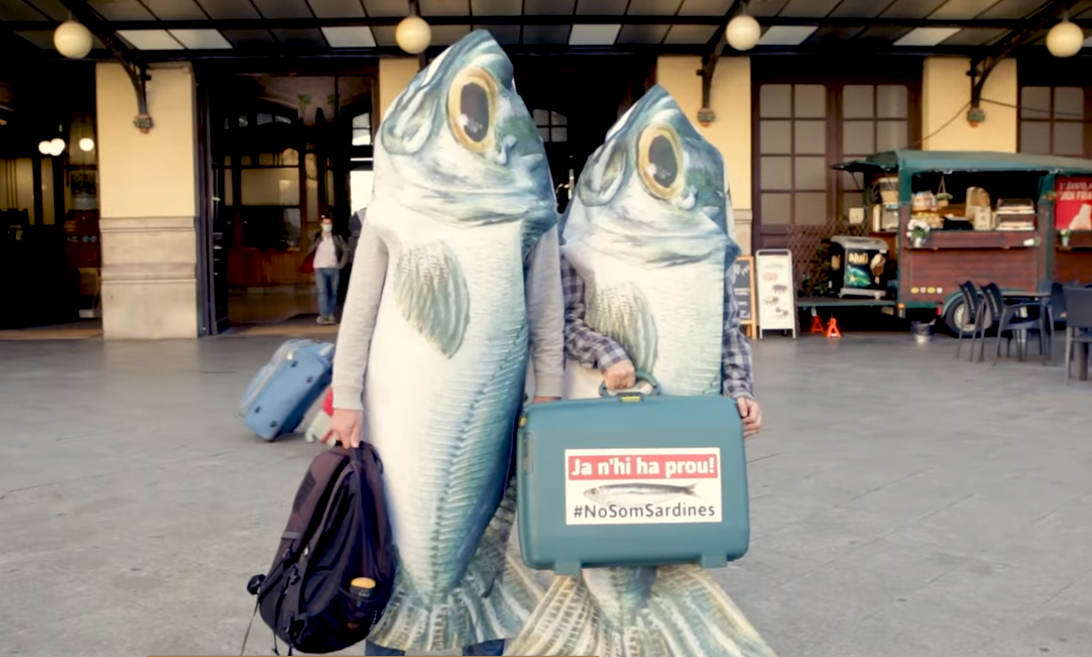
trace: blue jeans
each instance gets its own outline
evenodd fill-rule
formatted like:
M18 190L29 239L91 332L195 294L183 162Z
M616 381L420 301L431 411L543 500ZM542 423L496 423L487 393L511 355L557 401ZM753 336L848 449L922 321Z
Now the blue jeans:
M314 275L317 291L319 316L333 316L337 308L337 299L340 271L335 268L315 268Z
M501 639L487 642L463 648L463 655L467 656L486 657L496 657L502 655L505 647L505 640ZM405 651L379 646L370 642L366 642L365 647L365 656L372 657L400 656L405 655Z

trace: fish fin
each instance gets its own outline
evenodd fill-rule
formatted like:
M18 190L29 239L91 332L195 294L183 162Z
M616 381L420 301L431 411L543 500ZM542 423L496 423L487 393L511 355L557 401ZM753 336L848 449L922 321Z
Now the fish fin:
M510 638L518 633L544 595L544 588L533 572L522 563L514 541L508 540L516 513L515 486L509 488L496 515L486 531L459 585L443 596L434 596L421 590L403 568L397 564L392 597L367 640L381 646L419 653L448 651L493 640Z
M655 322L647 301L640 289L630 283L595 289L588 307L588 323L601 333L620 343L637 369L650 373L655 365L657 354L657 332Z
M412 247L402 253L395 267L394 284L396 303L403 317L450 359L460 349L469 321L469 309L470 301L466 279L456 256L444 242L437 241Z
M617 577L617 586L592 590L583 578L557 577L519 636L508 644L505 654L556 657L567 655L597 655L601 657L775 657L774 653L715 580L705 571L692 565L643 569L603 569L617 572L655 570L654 580L644 596L637 594L641 579Z

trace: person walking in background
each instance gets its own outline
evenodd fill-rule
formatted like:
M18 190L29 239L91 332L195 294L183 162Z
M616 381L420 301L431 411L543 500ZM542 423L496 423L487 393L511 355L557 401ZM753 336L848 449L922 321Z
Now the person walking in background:
M321 325L332 325L337 323L335 315L338 303L338 297L340 272L348 260L350 253L348 246L342 237L333 233L333 219L326 215L320 220L321 231L314 235L307 258L313 257L314 278L317 291L319 315L316 322Z

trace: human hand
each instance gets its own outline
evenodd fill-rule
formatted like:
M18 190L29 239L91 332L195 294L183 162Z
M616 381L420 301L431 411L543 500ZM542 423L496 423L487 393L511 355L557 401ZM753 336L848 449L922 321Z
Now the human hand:
M549 402L556 401L560 400L560 397L548 396L535 396L532 401L532 403L544 403Z
M743 422L744 434L745 439L757 435L760 431L763 417L761 407L758 402L753 399L744 397L741 397L736 400L740 416Z
M338 441L347 448L357 448L361 442L361 432L363 416L363 411L335 408L331 418L330 427Z
M636 375L633 363L627 359L616 363L607 368L604 374L604 380L609 390L618 390L630 388L636 385Z

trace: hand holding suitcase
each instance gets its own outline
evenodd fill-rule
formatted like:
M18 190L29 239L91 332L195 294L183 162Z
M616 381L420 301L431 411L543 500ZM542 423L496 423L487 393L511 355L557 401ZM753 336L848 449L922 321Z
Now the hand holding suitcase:
M521 419L518 440L520 517L519 522L521 549L525 563L534 569L551 569L560 575L578 575L583 568L653 566L696 562L705 568L722 567L746 553L749 541L749 513L743 429L735 401L721 396L661 396L658 385L650 375L638 372L638 380L651 384L652 393L622 392L612 398L603 385L600 399L562 401L528 406Z

